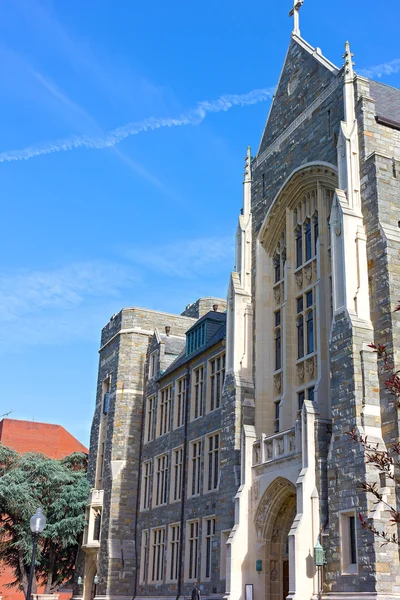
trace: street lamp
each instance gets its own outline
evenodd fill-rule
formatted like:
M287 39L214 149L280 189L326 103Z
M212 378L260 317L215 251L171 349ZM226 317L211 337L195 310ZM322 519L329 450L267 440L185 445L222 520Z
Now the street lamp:
M35 565L37 548L39 534L42 533L46 525L46 518L42 512L42 511L39 507L35 514L31 517L30 522L30 527L32 534L33 542L32 555L29 578L28 587L27 589L26 600L30 600L31 595L33 578L35 569Z

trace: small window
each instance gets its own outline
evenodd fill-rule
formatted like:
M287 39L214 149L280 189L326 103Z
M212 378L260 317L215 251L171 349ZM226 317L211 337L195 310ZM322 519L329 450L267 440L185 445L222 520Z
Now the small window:
M304 404L305 396L305 391L300 391L302 392L298 392L298 410L302 410L303 404Z
M317 254L317 244L319 236L319 232L318 215L316 214L314 218L314 251L315 257Z
M277 283L281 280L281 263L279 255L276 255L274 259L274 282Z
M150 379L155 377L157 372L157 351L151 353L150 357L149 370L149 377Z
M312 256L312 235L311 222L309 219L306 223L305 228L305 255L306 261L311 260Z
M279 311L278 310L275 314L275 327L276 327L280 326L281 322L281 312Z
M297 319L297 358L300 359L304 357L304 320L303 315L300 315Z
M311 307L313 303L313 293L312 291L308 291L306 295L306 304L307 308Z
M314 315L313 310L310 310L307 314L306 318L307 340L307 354L313 353L314 351Z
M277 328L275 332L275 370L277 370L281 369L282 365L282 359L281 338L281 329Z
M300 267L302 265L303 261L303 242L302 231L299 227L296 233L296 268Z
M276 401L274 406L275 410L274 430L276 434L277 432L278 434L280 427L279 419L280 413L280 406L279 408L280 401Z
M313 402L314 402L314 393L315 389L316 388L312 387L307 390L308 401L309 400Z
M342 572L344 575L357 574L358 570L357 541L356 519L354 510L340 513L340 551Z

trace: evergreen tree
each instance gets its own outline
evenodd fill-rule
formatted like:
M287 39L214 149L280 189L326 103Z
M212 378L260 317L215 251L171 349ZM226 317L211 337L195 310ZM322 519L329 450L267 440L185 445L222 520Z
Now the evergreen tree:
M87 456L82 453L75 453L61 460L51 459L39 453L20 454L0 443L0 562L10 567L14 574L14 579L10 586L14 586L26 593L27 589L32 551L32 535L30 529L30 519L39 506L47 518L47 525L39 540L33 587L34 593L38 585L45 585L45 593L51 593L57 590L60 585L70 579L73 572L78 546L85 522L85 506L88 498L89 486L86 476L87 468Z

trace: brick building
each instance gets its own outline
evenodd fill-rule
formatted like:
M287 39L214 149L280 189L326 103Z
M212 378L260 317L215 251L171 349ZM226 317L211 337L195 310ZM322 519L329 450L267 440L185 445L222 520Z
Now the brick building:
M137 309L124 309L103 329L97 401L91 440L91 474L94 487L88 509L91 515L86 543L85 600L142 597L173 598L187 595L192 581L199 580L204 598L284 600L339 599L393 600L400 597L400 566L397 546L382 548L370 532L359 527L357 513L369 515L376 528L388 527L389 518L384 502L396 504L396 492L388 479L366 463L363 449L350 441L346 432L353 428L384 448L399 439L398 413L389 399L371 342L387 344L396 366L398 359L400 328L394 309L400 295L400 91L355 74L349 44L345 44L344 67L337 67L299 36L300 1L293 7L294 28L276 92L256 157L247 152L243 203L236 239L236 270L231 276L227 297L226 336L222 327L214 339L202 338L201 328L213 312L199 311L176 316ZM224 383L219 410L209 410L214 361L225 353ZM327 561L322 579L314 564L313 551L317 541L325 548ZM378 504L358 486L365 479L378 485L384 501ZM204 363L203 415L198 415L196 389ZM217 454L218 485L210 490L214 479L213 453ZM92 584L96 572L100 583L95 590Z
M7 418L3 418L0 422L0 443L20 453L37 452L41 453L51 458L60 459L75 452L81 452L88 453L88 449L60 425L50 424L31 421L19 420ZM0 563L0 596L5 600L24 600L24 594L18 591L14 588L8 588L5 586L13 580L13 574L8 568L4 567ZM71 591L61 594L62 599L71 597Z

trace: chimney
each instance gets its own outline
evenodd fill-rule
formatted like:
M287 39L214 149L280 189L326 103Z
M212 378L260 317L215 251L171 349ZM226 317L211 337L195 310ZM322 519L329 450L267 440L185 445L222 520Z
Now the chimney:
M169 326L165 326L165 332L168 337L170 335L171 327Z
M218 311L218 304L213 304L213 311L216 312Z

